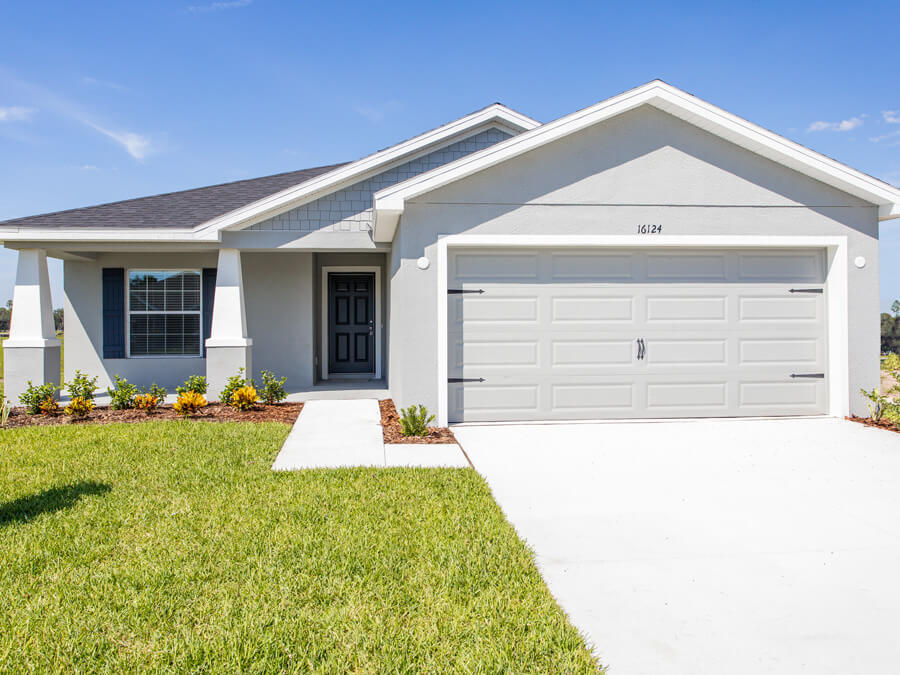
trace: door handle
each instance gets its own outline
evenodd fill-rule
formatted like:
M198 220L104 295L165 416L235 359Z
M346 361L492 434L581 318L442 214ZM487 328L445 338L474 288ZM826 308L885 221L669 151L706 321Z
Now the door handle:
M642 338L638 338L636 342L637 342L638 351L637 356L637 360L643 360L645 352L645 348L644 343Z

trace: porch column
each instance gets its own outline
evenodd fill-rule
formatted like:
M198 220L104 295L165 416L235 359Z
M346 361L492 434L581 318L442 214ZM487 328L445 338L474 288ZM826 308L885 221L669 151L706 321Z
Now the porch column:
M229 377L236 374L241 367L245 368L247 377L252 376L252 364L251 360L252 342L247 332L240 250L231 248L219 249L217 274L210 335L205 343L207 350L207 375L209 399L213 400L218 398Z
M37 249L24 249L19 251L9 338L3 343L4 359L4 396L14 405L19 405L19 396L26 390L29 379L35 385L49 383L60 384L60 366L61 342L56 337L46 255L46 251Z

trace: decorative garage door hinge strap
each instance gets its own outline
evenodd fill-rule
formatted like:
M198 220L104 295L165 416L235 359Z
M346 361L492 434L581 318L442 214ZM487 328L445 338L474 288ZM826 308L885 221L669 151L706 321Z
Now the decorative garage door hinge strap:
M485 382L484 378L461 378L451 377L447 379L449 383L454 383L475 382Z
M482 289L448 289L448 294L483 294L485 291Z
M820 294L824 293L822 288L792 288L788 290L791 293L803 293Z
M825 373L794 373L789 376L792 378L800 378L821 379L825 379Z

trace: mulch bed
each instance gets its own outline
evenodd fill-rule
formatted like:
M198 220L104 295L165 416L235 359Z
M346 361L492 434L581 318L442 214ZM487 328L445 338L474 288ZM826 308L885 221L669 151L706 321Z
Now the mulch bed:
M392 399L379 400L384 443L417 444L453 444L457 442L451 430L445 427L430 427L428 436L422 437L408 437L402 435L399 420L399 416Z
M122 423L184 419L169 405L165 405L150 414L137 410L114 410L107 407L98 407L84 419L76 420L62 413L54 415L28 415L23 408L14 408L8 420L7 427L46 426L73 424L99 424ZM190 421L221 422L280 422L291 425L295 422L303 407L303 403L288 402L272 405L258 405L255 409L243 412L219 403L212 403L193 416L186 418Z
M849 416L844 419L862 424L866 426L875 427L898 433L900 433L900 428L887 421L876 422L869 418L865 418L854 416Z

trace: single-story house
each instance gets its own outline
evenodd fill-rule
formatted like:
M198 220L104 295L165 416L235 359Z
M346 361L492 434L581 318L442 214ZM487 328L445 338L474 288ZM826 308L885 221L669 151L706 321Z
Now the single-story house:
M212 398L241 366L254 375L264 368L288 377L288 387L300 392L370 380L402 406L421 402L437 413L439 422L844 414L866 412L859 390L879 384L879 222L900 217L900 190L766 130L661 81L654 81L544 125L498 103L357 161L1 222L0 241L19 252L10 339L5 344L5 386L13 402L27 382L57 381L60 347L53 330L46 257L64 260L66 378L79 368L109 384L116 373L137 384L175 385L191 374L207 374Z

